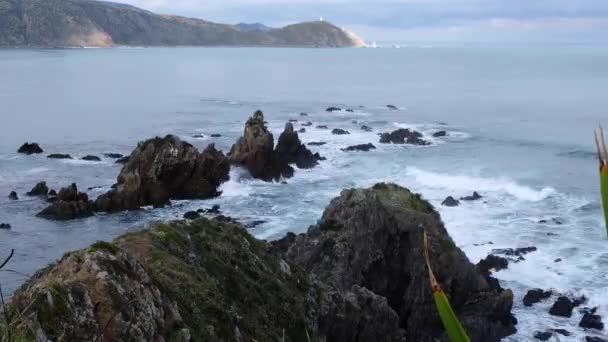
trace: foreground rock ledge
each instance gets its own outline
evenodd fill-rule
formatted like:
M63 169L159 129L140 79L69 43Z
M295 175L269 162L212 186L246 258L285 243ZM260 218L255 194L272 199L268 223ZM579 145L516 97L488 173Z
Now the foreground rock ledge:
M455 310L473 341L495 341L515 331L511 319L512 291L491 288L447 234L437 213L430 204L406 189L393 185L379 184L368 190L347 190L331 202L318 225L312 226L306 235L288 234L284 239L270 243L254 239L242 226L203 219L190 222L155 223L149 230L123 236L111 243L99 242L84 250L66 254L58 263L38 272L14 296L9 309L19 311L26 322L19 327L33 326L35 331L25 330L18 332L28 337L38 336L53 340L91 341L100 336L107 341L379 341L448 341L435 308L422 255L422 232L425 228L430 236L433 267Z

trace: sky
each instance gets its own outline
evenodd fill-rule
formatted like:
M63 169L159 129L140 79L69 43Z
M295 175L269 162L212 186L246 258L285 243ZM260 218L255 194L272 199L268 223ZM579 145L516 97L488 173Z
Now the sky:
M608 44L608 0L113 0L119 2L128 3L157 13L181 15L225 23L260 22L270 26L282 26L297 22L324 19L354 32L367 41L415 43L454 42L524 44L550 43L563 44Z

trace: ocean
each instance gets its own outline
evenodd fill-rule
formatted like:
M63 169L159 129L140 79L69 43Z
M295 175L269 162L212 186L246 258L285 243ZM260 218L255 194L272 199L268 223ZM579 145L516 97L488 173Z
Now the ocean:
M439 210L451 236L474 264L497 248L538 247L537 251L495 274L502 286L514 290L518 332L506 341L533 341L533 332L562 327L573 333L570 337L559 336L561 341L579 341L585 336L602 336L578 327L581 316L577 309L571 319L547 314L557 296L531 307L523 307L522 299L528 289L537 287L589 298L588 307L599 306L599 314L608 318L608 241L600 207L598 165L594 155L593 130L601 123L608 125L608 47L424 47L391 49L134 48L45 50L0 49L0 222L11 223L11 230L0 230L0 259L15 249L15 256L0 275L3 292L10 295L34 272L72 250L143 228L149 221L178 219L187 211L219 204L223 213L246 222L265 221L250 231L263 240L279 238L288 232L303 232L318 220L327 204L345 188L367 187L377 182L394 182L419 192ZM314 169L300 170L285 184L254 181L244 171L234 168L220 198L202 201L175 201L170 208L106 215L67 222L53 222L34 217L47 203L24 195L38 182L44 180L55 190L75 182L93 198L109 189L121 169L112 159L102 158L101 162L83 162L79 157L114 152L128 155L140 140L173 133L201 148L212 142L225 153L242 133L245 120L256 110L261 108L276 139L289 119L314 123L299 137L305 142L322 141L328 144L310 148L328 158ZM432 146L379 145L377 134L402 127L421 131ZM446 196L463 197L477 190L484 199L450 208L439 205ZM26 141L39 143L46 153L30 156L16 154L18 147ZM378 148L370 152L342 152L341 147L372 142ZM316 125L346 129L352 134L336 136ZM47 160L47 153L68 153L74 160ZM325 112L328 106L337 106L354 111ZM20 201L10 201L7 196L13 189L19 193ZM432 133L447 130L448 137L432 138ZM372 132L361 131L361 124L374 128Z

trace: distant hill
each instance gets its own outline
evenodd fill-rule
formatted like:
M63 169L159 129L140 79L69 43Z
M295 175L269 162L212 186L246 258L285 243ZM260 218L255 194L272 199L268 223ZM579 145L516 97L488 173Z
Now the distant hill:
M267 32L273 30L273 28L272 28L260 23L240 23L236 25L234 25L235 29L236 29L243 32L252 32L256 31L261 32Z
M276 29L267 28L260 24L237 26L215 23L199 19L157 14L128 5L92 0L0 0L0 46L48 47L115 46L290 46L313 47L348 47L361 45L361 41L348 32L327 22L307 22Z

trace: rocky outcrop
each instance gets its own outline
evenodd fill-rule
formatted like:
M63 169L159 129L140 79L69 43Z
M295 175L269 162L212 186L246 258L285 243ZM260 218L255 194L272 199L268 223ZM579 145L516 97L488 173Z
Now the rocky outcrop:
M43 153L43 151L41 147L36 143L32 143L26 142L19 148L17 152L19 153L28 155L35 154Z
M341 150L346 152L353 151L363 151L365 152L376 149L376 148L373 144L370 143L366 144L361 144L357 145L349 146Z
M169 135L163 138L156 137L139 144L137 148L133 151L127 163L122 169L112 190L98 197L95 204L98 211L111 212L136 209L149 205L160 207L167 205L170 199L202 199L214 197L220 194L217 189L222 182L228 180L229 162L222 152L216 150L213 144L209 145L203 152L199 152L195 147L188 143L182 141L176 136Z
M17 200L19 199L18 195L15 191L11 191L8 197L11 200Z
M532 306L532 305L550 297L552 295L552 291L545 291L541 289L532 289L527 292L523 299L523 302L525 306Z
M103 153L104 157L114 159L119 159L124 157L124 155L117 153Z
M394 131L390 133L382 133L380 136L380 143L389 144L387 143L400 144L425 145L431 144L423 139L422 140L423 135L415 130L403 129L403 128Z
M90 202L87 194L79 192L76 185L74 183L69 186L61 189L49 206L35 216L51 220L63 221L81 218L89 217L94 215L94 204L91 200Z
M97 156L92 155L88 155L81 158L81 159L85 161L89 161L98 162L102 160Z
M433 135L433 137L443 137L447 136L447 132L443 130L441 131L435 132Z
M576 298L572 299L565 296L560 296L556 301L551 308L549 312L552 315L564 317L571 317L573 309L587 301L585 297Z
M338 128L334 128L331 133L335 135L348 135L351 133L343 129Z
M299 168L311 168L317 165L319 160L324 160L319 154L313 154L300 140L291 123L287 123L283 132L279 138L276 148L274 146L274 138L264 123L264 114L260 111L256 111L246 123L243 135L233 146L228 156L231 162L246 167L254 178L270 181L293 176L294 171L290 164L294 164Z
M46 182L43 181L38 183L26 194L29 196L40 196L45 197L49 193L49 189L47 185L46 186Z
M441 205L449 207L455 207L460 205L460 202L452 197L453 196L448 196L441 204Z
M47 158L52 159L72 159L72 157L68 154L51 154L47 156Z
M97 339L111 341L188 341L192 339L206 341L349 341L390 342L448 340L435 308L422 253L422 235L424 228L430 237L433 268L460 319L473 341L497 341L514 331L510 314L512 295L509 290L500 291L490 287L450 239L437 214L429 203L403 188L393 185L380 184L368 190L347 190L327 208L319 225L311 227L308 233L297 236L293 234L271 244L255 239L241 226L203 218L166 224L156 223L148 230L126 235L111 243L97 242L87 249L66 254L57 264L36 273L13 297L9 307L23 313L19 318L24 340L35 336L44 340L91 341Z
M4 229L7 230L12 228L10 224L6 223L0 223L0 229Z

